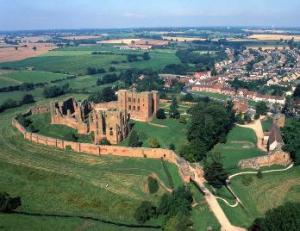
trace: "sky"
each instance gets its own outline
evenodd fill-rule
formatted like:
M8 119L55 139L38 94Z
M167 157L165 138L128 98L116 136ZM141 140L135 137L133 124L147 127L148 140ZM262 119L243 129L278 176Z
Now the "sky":
M193 27L210 26L263 26L286 27L296 27L300 26L300 20L299 16L300 8L300 0L145 0L36 0L0 0L0 30L20 30L43 29L72 29L95 28L117 28L140 27L178 27L189 26Z

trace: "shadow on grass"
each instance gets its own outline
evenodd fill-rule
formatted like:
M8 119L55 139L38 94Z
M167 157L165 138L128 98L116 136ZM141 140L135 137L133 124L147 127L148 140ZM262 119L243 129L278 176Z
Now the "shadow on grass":
M40 213L28 212L18 211L14 211L7 214L12 214L28 216L43 217L65 218L75 218L91 220L100 222L117 226L131 228L142 228L161 229L161 226L149 225L129 224L111 221L103 219L90 216L73 215L63 214L54 214Z

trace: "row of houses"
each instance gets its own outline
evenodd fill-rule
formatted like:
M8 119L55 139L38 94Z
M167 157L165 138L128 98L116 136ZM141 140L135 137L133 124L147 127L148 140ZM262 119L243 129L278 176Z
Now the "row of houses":
M274 104L275 103L283 105L285 104L285 97L268 95L263 95L253 91L250 91L246 89L240 89L236 90L230 87L223 83L216 81L212 82L208 82L206 81L202 84L192 85L191 88L192 91L202 92L206 92L217 93L227 95L233 97L237 97L249 100L252 100L256 102L263 101Z

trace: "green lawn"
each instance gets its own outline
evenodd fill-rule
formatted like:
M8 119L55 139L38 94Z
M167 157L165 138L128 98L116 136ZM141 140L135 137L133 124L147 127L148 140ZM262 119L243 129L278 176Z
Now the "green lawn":
M169 144L174 144L177 150L179 150L181 146L186 142L186 125L181 123L177 120L168 118L163 120L154 119L151 123L134 121L134 128L137 132L141 141L143 141L143 147L150 147L148 142L149 138L156 138L159 142L160 146L163 148L169 148ZM124 139L123 144L126 146L128 139Z
M262 124L263 131L265 132L269 131L270 128L273 122L272 118L268 117L267 116L266 120L262 120L261 124Z
M257 148L256 147L256 137L255 133L252 129L235 126L229 133L227 136L227 140L225 144L217 144L213 149L220 152L223 160L224 166L227 170L227 171L232 172L238 170L238 163L240 160L254 157L259 156L264 153Z
M222 201L220 203L226 214L232 223L236 225L247 227L252 223L255 218L263 216L266 211L272 208L274 208L288 201L296 202L300 203L300 167L298 166L285 172L269 173L263 174L263 178L259 179L254 175L250 175L252 182L248 185L243 185L243 178L246 176L239 176L232 179L231 186L234 191L242 201L244 208L240 206L233 208L228 207Z

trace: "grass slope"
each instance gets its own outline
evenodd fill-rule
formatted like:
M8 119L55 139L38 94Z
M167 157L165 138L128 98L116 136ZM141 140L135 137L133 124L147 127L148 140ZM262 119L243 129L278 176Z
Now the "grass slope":
M12 116L25 111L27 107L23 106L0 114L0 171L1 191L5 191L14 196L21 196L23 204L19 211L30 212L81 215L87 215L125 223L135 223L133 213L142 200L150 200L155 203L165 191L161 186L158 194L150 195L145 188L148 175L156 174L166 187L170 187L167 175L163 168L160 160L125 158L113 156L100 157L69 152L31 143L24 140L19 132L10 126ZM39 226L50 225L55 221L51 218L41 219L36 217L35 221ZM174 182L178 182L178 173L173 170L173 165L167 164ZM14 217L15 222L23 228L24 218L18 215L8 215ZM0 226L8 225L6 221L0 218ZM158 221L152 221L153 224L158 224ZM71 221L70 225L77 222Z
M230 172L238 170L238 163L240 160L254 157L259 156L263 154L263 152L256 148L256 137L255 132L251 129L235 126L229 133L227 136L227 140L225 144L219 144L214 147L214 150L220 151L223 159L224 167Z
M247 176L239 176L234 178L231 182L231 186L236 194L237 194L243 203L244 207L239 206L235 208L231 208L227 206L222 202L220 203L226 214L232 223L236 225L247 227L252 223L255 218L263 216L266 211L272 208L274 208L288 201L296 202L300 202L300 167L297 166L285 172L263 174L263 178L259 179L254 175L251 176L252 182L247 186L243 184L243 178Z

